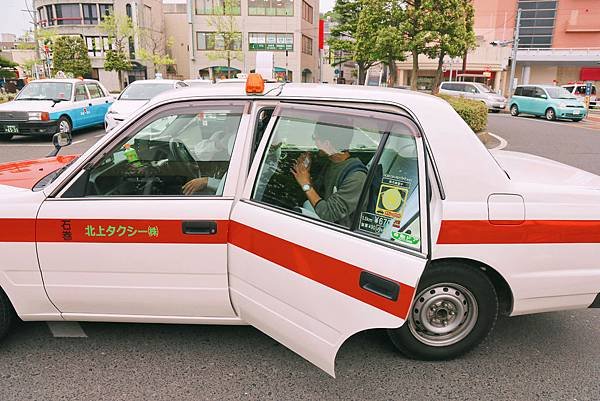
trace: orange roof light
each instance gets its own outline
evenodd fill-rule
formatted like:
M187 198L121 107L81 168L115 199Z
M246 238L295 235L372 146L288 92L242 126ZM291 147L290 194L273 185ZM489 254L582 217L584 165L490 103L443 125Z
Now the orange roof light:
M247 78L246 83L246 94L263 94L265 85L264 81L261 75L257 73L250 73Z

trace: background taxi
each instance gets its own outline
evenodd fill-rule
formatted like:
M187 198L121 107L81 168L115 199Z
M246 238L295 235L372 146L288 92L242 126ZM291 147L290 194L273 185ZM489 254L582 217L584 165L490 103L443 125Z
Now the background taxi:
M7 331L16 315L24 320L50 320L253 325L333 376L337 351L350 336L367 329L385 328L396 347L407 357L431 360L456 358L474 347L489 334L499 314L514 315L600 306L600 270L596 257L600 251L600 177L544 158L513 152L488 152L456 112L442 99L417 93L384 88L289 84L266 85L251 75L246 86L228 85L172 91L158 96L78 158L49 158L43 173L28 172L20 181L19 165L4 164L0 198L0 289L0 335ZM336 179L328 180L340 160L357 167L340 169Z
M113 100L106 88L96 80L64 79L46 79L32 81L22 89L14 100L0 105L0 139L10 140L14 135L46 135L50 137L57 132L69 133L75 130L92 126L103 124L105 115Z

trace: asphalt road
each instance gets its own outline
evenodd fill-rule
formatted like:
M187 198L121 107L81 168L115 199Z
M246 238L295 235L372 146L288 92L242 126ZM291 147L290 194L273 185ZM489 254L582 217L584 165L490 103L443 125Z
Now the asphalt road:
M397 353L388 341L384 331L374 330L358 334L345 343L337 357L337 379L333 379L292 352L251 327L82 323L76 338L53 337L62 333L41 322L21 323L0 346L0 401L21 400L513 400L600 400L600 310L579 310L499 319L494 331L479 348L458 360L432 363L408 360ZM525 151L548 157L600 174L600 130L586 129L574 123L554 123L502 115L490 115L490 131L508 140L507 150ZM43 156L52 148L49 143L36 139L16 139L0 145L0 162ZM63 153L78 153L89 147L102 135L102 131L90 130L75 135L75 144Z

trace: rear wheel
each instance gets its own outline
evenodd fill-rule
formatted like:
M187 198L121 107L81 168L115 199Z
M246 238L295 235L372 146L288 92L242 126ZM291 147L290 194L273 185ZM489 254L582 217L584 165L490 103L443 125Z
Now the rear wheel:
M473 349L488 335L495 323L498 313L498 299L493 285L483 272L468 265L457 262L443 262L429 267L421 279L410 313L404 325L398 329L388 330L389 335L393 343L400 352L409 358L427 360L442 360L455 358Z
M1 288L0 291L0 340L8 333L14 322L15 318L15 313L13 308L8 298Z
M519 110L517 105L515 104L513 104L510 108L510 114L515 117L519 115Z
M498 109L491 109L491 112L494 113L498 113L501 111Z
M552 121L556 120L556 115L554 109L550 108L548 108L545 113L545 117L548 121Z
M12 139L13 135L11 134L2 134L4 135L0 135L0 140L5 141L10 141Z

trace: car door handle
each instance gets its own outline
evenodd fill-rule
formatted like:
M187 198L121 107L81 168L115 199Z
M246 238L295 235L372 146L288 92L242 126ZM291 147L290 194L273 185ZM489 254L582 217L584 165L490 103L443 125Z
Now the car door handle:
M89 106L92 106L94 104L90 103L89 102Z
M362 271L360 275L359 282L360 287L368 291L385 298L394 301L398 300L399 290L399 284L393 281L366 271Z
M182 230L184 234L197 235L213 235L217 233L217 225L216 221L183 221L182 224Z

